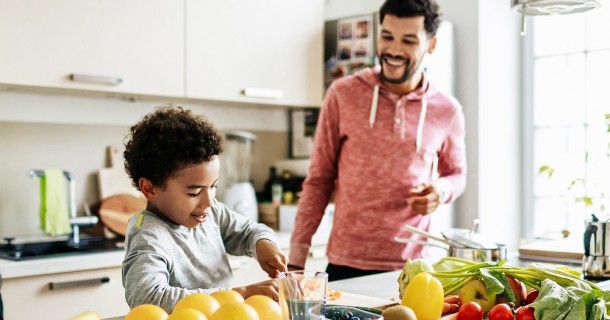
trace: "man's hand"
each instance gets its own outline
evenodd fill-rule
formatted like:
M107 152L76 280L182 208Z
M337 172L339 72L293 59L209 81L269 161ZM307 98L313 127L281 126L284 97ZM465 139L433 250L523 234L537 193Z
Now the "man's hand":
M407 200L407 204L411 207L413 211L419 214L424 215L434 212L440 203L440 192L433 184L425 183L410 190L409 198L408 196Z
M262 269L268 274L270 278L277 278L280 272L287 272L287 258L283 252L272 242L268 240L264 239L260 240L256 243L256 255L259 263Z

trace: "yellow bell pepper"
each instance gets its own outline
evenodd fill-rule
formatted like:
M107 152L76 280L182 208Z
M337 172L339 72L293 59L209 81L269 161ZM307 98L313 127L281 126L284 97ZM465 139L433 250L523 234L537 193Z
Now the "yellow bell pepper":
M442 285L439 280L435 278L427 272L421 272L409 281L402 298L401 304L410 308L413 310L418 320L438 320L442 314L444 299L444 293Z

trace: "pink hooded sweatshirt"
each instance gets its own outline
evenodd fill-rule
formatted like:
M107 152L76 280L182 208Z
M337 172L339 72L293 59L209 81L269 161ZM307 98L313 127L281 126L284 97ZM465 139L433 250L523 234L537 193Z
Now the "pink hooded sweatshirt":
M434 183L442 192L442 202L446 203L454 200L464 191L466 182L466 166L464 117L461 106L457 101L433 88L424 74L421 88L402 96L390 92L380 81L380 68L364 69L356 74L335 80L325 95L316 131L310 167L299 202L295 228L292 234L289 261L291 265L304 266L311 242L333 193L335 206L333 225L327 249L329 263L367 270L397 270L402 268L407 258L420 258L423 249L421 245L394 242L395 236L406 236L403 225L408 224L424 230L429 230L430 216L415 214L407 204L409 190L423 183ZM422 238L414 234L413 239Z

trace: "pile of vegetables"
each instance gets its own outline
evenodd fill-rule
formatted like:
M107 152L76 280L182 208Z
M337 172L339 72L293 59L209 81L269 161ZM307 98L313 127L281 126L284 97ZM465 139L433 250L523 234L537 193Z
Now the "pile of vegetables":
M554 266L532 263L527 267L507 266L506 261L494 262L476 262L454 257L445 257L432 265L422 259L408 260L403 269L398 279L400 295L401 299L409 282L418 274L424 272L429 274L441 282L445 296L458 293L464 284L473 279L481 279L485 284L487 292L497 294L504 293L514 300L514 296L512 291L507 281L506 276L510 276L523 282L527 287L539 290L539 296L530 306L535 309L535 318L539 320L576 319L580 320L603 319L610 319L610 292L601 290L597 285L581 278L579 272L563 266Z

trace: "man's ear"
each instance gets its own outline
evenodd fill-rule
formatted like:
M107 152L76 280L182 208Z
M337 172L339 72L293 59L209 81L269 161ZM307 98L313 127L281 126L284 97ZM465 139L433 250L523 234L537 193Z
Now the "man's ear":
M437 41L437 37L436 36L432 36L429 40L428 43L428 47L427 52L428 54L432 54L434 52L436 45Z
M140 190L148 201L150 201L155 200L157 195L156 194L155 188L152 182L148 179L142 177L142 178L139 179L138 184Z

